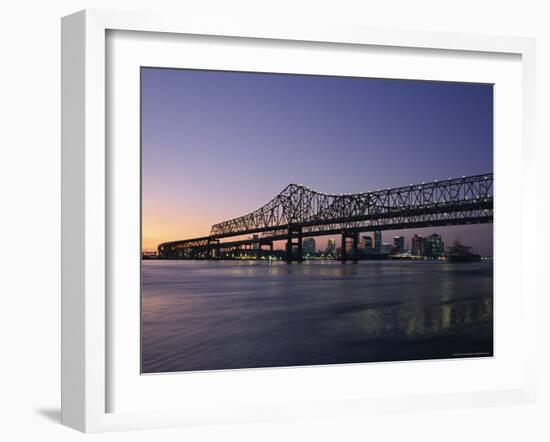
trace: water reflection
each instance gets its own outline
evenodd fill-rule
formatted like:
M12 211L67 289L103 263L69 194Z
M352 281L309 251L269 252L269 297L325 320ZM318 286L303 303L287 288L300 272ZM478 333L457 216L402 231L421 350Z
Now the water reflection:
M374 307L367 307L351 316L370 337L395 335L410 338L431 337L454 331L465 329L480 321L490 321L492 317L492 302L488 299L474 299L449 302L427 306L419 305L406 306L400 305L389 305Z
M366 262L344 265L333 262L313 262L289 265L279 263L271 264L258 262L144 261L142 295L142 370L146 372L298 365L436 358L475 354L491 355L493 350L492 315L493 309L492 286L492 264L488 262L452 265L438 262Z

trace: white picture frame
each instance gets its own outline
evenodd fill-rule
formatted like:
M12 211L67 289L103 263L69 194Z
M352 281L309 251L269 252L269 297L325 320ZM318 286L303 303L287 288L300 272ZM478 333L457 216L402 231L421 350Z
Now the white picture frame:
M486 53L514 54L521 57L522 87L522 141L521 152L524 162L522 174L525 188L535 181L529 173L534 150L535 44L534 39L409 31L395 31L308 24L298 27L282 24L250 23L242 22L220 23L188 17L168 17L87 9L62 19L62 338L62 423L84 432L175 426L210 422L208 412L200 412L189 421L184 412L108 412L107 396L111 387L107 374L111 356L107 338L110 314L108 301L107 244L112 240L106 227L110 204L107 181L107 135L106 32L111 31L139 31L169 34L237 37L305 42L334 43L345 45L373 45L381 47L419 48ZM226 422L240 422L257 419L274 419L292 416L322 416L336 413L355 414L378 410L394 411L415 409L464 407L516 403L533 403L536 394L534 338L526 343L524 383L518 388L486 391L479 390L457 394L439 393L399 397L394 396L334 402L329 399L312 407L298 404L289 404L290 413L276 406L251 413L249 408L241 406ZM536 293L534 270L523 265L522 272L523 325L528 335L533 336L535 331ZM523 191L522 196L522 233L535 224L535 193ZM529 248L534 246L524 241L520 253L524 257L533 252Z

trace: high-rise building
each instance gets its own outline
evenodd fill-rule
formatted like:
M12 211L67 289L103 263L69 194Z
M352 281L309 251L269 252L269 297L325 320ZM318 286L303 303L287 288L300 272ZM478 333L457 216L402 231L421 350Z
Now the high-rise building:
M394 245L393 243L395 253L402 253L405 249L405 238L402 236L395 236L394 239Z
M328 239L327 245L325 253L330 255L334 255L336 251L336 244L335 240L331 238L332 239Z
M258 234L254 234L252 237L253 243L252 241L251 248L251 249L256 250L260 249L259 242L259 236Z
M380 253L381 252L382 242L382 235L381 231L376 231L374 235L374 247L375 251Z
M425 251L425 255L431 257L436 258L444 256L445 252L444 243L441 236L438 234L434 233L427 238L427 246Z
M422 237L416 234L412 237L411 242L411 254L415 256L424 256L425 250L425 238Z
M302 251L303 255L307 255L308 254L313 255L316 251L316 243L314 238L307 238L303 240L302 245Z

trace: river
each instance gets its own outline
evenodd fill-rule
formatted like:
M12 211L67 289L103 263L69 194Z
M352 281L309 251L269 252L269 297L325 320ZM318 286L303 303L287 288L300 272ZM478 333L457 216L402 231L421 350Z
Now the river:
M455 264L435 261L362 261L343 265L335 261L308 261L300 264L254 261L181 261L143 260L142 268L142 373L263 367L427 359L456 357L493 356L493 261Z

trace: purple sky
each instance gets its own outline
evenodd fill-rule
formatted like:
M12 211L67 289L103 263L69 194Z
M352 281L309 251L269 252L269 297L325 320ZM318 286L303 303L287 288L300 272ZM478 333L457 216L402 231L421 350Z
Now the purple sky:
M303 184L327 193L353 193L453 177L485 173L493 171L493 85L400 80L146 68L141 69L142 114L143 249L155 249L158 242L207 235L212 224L250 212L267 202L291 182ZM412 234L441 233L448 244L457 239L486 255L492 255L492 224L383 233L383 241L391 242L394 235L404 234L407 245Z

